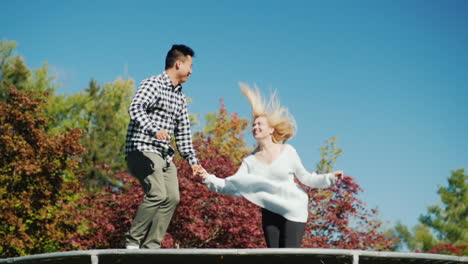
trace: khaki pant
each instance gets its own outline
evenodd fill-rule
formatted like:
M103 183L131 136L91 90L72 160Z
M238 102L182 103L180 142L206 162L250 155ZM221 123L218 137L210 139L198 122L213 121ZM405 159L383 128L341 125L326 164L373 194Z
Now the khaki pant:
M175 210L180 200L177 173L177 169L173 162L168 163L162 157L155 153L135 151L127 154L127 163L130 173L139 180L143 188L145 194L144 199L138 209L130 229L126 236L126 245L137 246L141 248L160 248L162 240L165 234Z

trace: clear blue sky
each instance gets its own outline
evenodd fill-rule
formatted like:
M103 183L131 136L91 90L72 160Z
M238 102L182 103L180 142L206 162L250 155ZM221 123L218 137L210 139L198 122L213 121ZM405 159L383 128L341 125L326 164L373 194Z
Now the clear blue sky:
M18 50L30 67L37 68L46 60L62 86L58 93L76 93L86 87L91 77L101 83L114 81L118 76L129 76L138 83L143 79L163 71L165 53L173 43L187 44L195 50L194 73L184 87L186 94L194 100L189 109L202 119L206 113L217 111L219 98L224 98L228 110L249 118L250 107L237 86L238 81L256 84L265 92L278 88L281 100L296 117L299 127L298 134L290 143L295 146L307 167L312 171L319 158L319 146L328 138L339 136L339 144L345 152L336 166L354 177L365 191L360 197L371 207L379 206L382 219L393 225L397 220L414 227L419 215L425 212L427 206L438 203L437 186L446 185L451 169L468 168L467 112L468 82L468 1L459 0L439 1L421 0L373 1L128 1L19 1L3 1L0 19L0 38L18 41Z

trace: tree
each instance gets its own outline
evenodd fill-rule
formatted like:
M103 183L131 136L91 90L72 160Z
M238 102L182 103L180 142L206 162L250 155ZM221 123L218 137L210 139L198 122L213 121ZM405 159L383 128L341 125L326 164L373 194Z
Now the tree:
M22 91L32 91L31 96L42 96L45 94L52 95L56 89L56 85L54 83L54 77L49 75L47 63L44 63L42 67L36 70L32 73L24 63L23 59L15 53L16 42L10 42L6 40L2 40L0 43L0 101L5 102L11 88Z
M30 91L17 91L12 83L12 87L6 97L6 102L0 102L0 151L2 155L0 159L0 232L0 256L15 256L57 251L64 246L65 242L75 231L76 223L71 215L74 210L73 204L79 199L76 192L78 184L76 178L75 171L78 160L76 158L84 149L77 143L80 136L79 130L72 130L65 133L50 135L46 133L48 119L45 114L46 95L39 96Z
M49 134L48 129L49 118L46 109L55 88L53 82L54 78L49 76L46 62L41 68L31 72L24 63L23 59L14 52L17 43L4 40L0 42L0 151L2 155L0 159L0 244L0 256L14 256L56 251L62 248L69 236L74 233L76 224L72 218L75 211L74 204L79 198L79 185L76 172L76 166L83 149L76 141L80 136L79 130L72 130L61 133Z
M377 217L378 209L367 209L363 203L356 196L362 190L352 177L345 176L338 180L336 184L327 189L314 189L303 186L304 190L308 190L310 210L309 217L306 228L306 233L303 240L303 246L308 247L331 248L357 249L368 250L392 250L398 241L389 233L385 232L382 227L382 223ZM336 147L337 136L330 139L326 140L324 145L320 147L321 153L321 159L316 168L319 173L329 173L333 171L333 168L338 158L342 153L342 149Z
M124 235L128 230L138 207L141 202L144 195L139 182L132 176L125 172L119 172L114 174L115 178L124 185L117 188L112 186L106 186L92 192L88 191L77 203L80 214L76 216L75 221L80 223L79 227L62 250L79 250L109 248L120 248L124 247ZM102 170L107 170L107 174L113 174L109 167L103 166Z
M402 242L406 244L409 249L419 252L427 252L432 249L435 245L439 243L434 237L431 232L429 227L425 225L419 224L415 226L412 230L413 234L408 230L409 229L398 221L394 231L398 234L402 241Z
M74 94L66 96L57 96L53 98L49 111L50 115L54 117L54 122L50 124L53 130L58 132L65 131L72 128L84 130L80 140L81 144L86 148L86 153L80 166L85 172L85 181L88 186L95 190L104 185L118 185L117 180L107 170L103 169L103 165L110 167L111 171L126 171L125 156L125 143L126 131L129 120L127 110L130 103L134 84L133 80L126 80L118 79L111 83L107 83L100 87L96 81L91 80L88 88L82 93Z
M441 200L444 205L442 209L440 206L435 205L428 207L428 211L427 214L420 216L419 220L423 224L436 231L437 236L439 240L445 240L452 243L461 243L468 244L468 206L468 175L464 173L464 169L459 169L455 171L452 171L452 175L448 179L448 187L439 187L438 192Z
M16 44L15 42L9 42L6 40L2 40L0 43L0 97L1 101L5 102L8 96L10 88L14 87L24 87L27 80L31 74L24 64L21 58L17 56L15 56L14 51Z
M220 99L220 108L218 113L210 113L206 115L206 125L203 131L205 135L210 135L211 145L220 150L220 154L229 156L237 167L241 162L245 155L252 151L246 145L244 138L244 131L248 125L248 120L243 118L239 118L237 113L229 114L225 107L223 99Z
M439 187L438 192L443 206L434 205L427 208L427 213L419 217L420 224L416 225L413 229L413 234L409 231L407 227L400 223L396 225L395 230L402 239L408 248L412 250L425 252L464 255L468 255L468 211L467 207L468 201L468 176L462 168L451 172L451 176L448 179L448 187Z

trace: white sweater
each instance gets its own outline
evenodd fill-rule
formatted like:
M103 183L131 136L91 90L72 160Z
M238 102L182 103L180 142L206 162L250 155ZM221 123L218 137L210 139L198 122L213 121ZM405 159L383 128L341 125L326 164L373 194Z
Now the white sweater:
M284 148L276 159L268 165L260 161L252 154L245 157L238 171L232 176L222 179L210 174L204 179L204 183L208 186L209 189L218 193L239 197L243 197L253 203L268 210L281 215L290 221L306 223L308 214L308 198L307 194L299 185L294 182L294 177L296 177L304 184L310 187L317 188L326 188L335 183L335 177L333 173L325 174L309 173L304 167L296 151L291 145L285 144Z

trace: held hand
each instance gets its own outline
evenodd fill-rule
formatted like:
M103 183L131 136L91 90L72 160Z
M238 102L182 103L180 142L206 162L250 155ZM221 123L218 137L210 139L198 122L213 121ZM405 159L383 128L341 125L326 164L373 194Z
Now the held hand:
M156 138L160 140L170 140L170 137L166 130L161 130L156 133Z
M199 164L193 164L195 165L191 165L192 171L193 176L199 175L198 174L201 167L201 165Z
M192 170L193 176L197 176L203 178L203 180L206 176L206 172L204 168L200 165L199 164L195 164L191 166L192 168Z
M207 171L203 168L202 167L201 174L198 175L203 179L205 179L206 178L208 174Z

